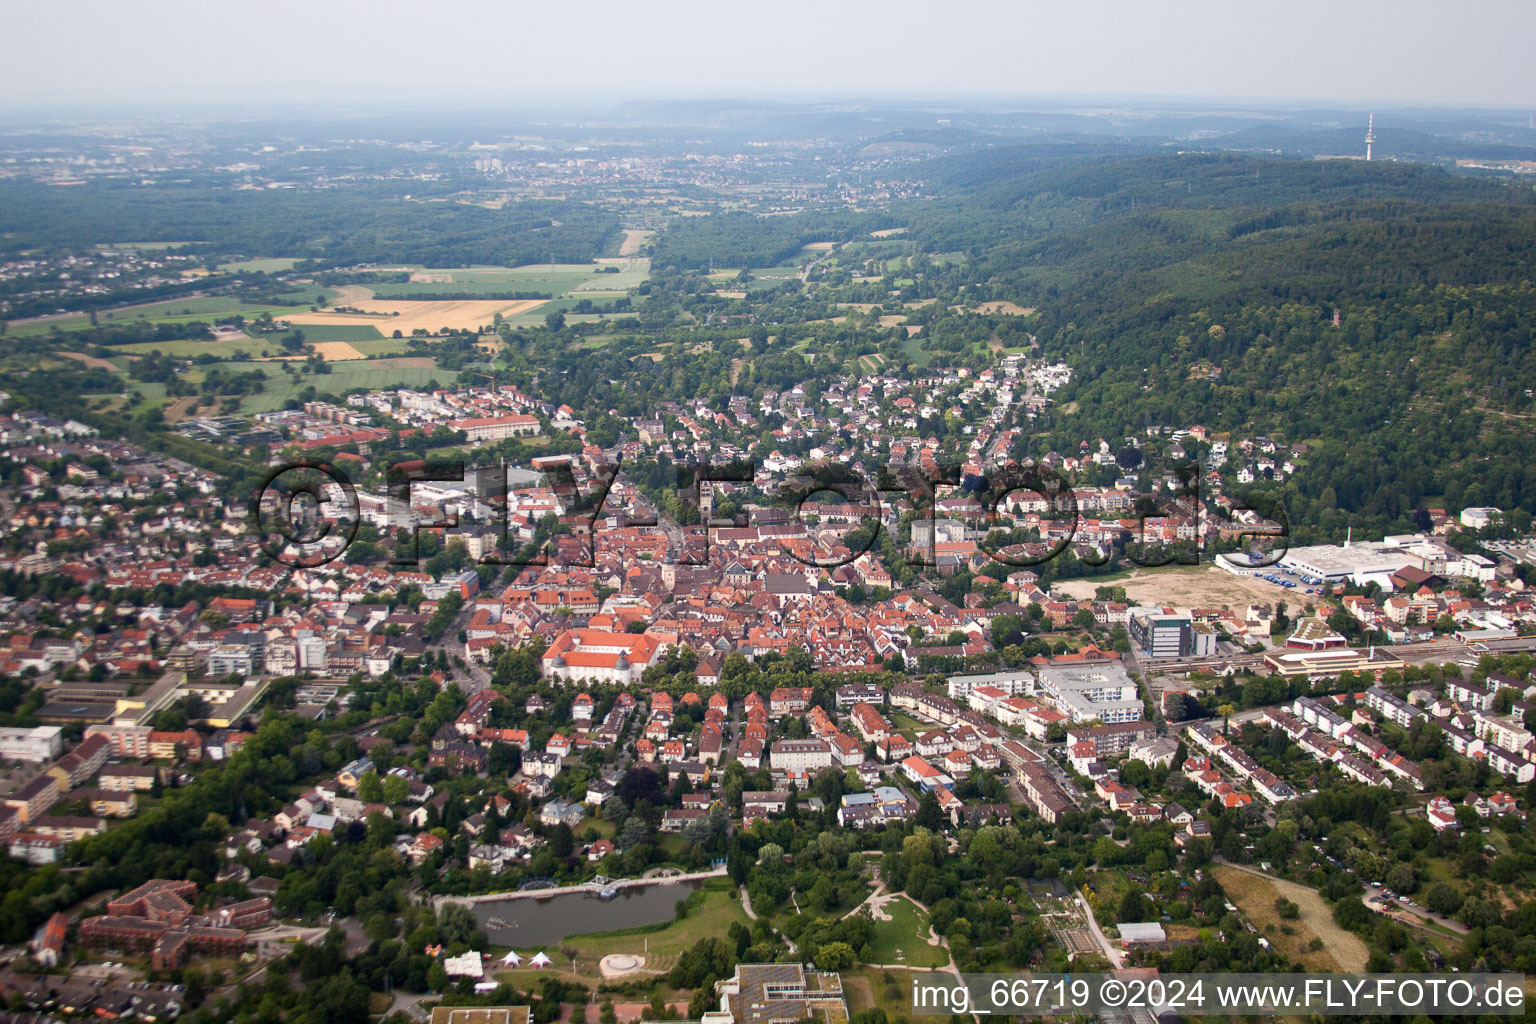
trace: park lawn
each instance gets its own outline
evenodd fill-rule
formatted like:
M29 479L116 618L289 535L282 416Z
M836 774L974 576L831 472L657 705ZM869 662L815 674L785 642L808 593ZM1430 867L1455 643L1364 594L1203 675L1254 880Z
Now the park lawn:
M579 949L579 959L595 962L608 955L616 953L644 953L651 958L677 956L690 948L701 938L723 938L733 922L749 928L751 924L743 910L735 888L704 889L705 896L685 919L673 922L663 929L641 933L614 935L599 933L567 937L560 945Z
M929 926L927 916L904 897L885 903L882 911L893 919L889 921L875 920L875 938L870 942L872 962L878 964L905 964L917 967L939 967L949 963L948 951L929 942Z
M927 725L908 715L903 712L892 710L889 718L898 730L912 739L921 734L932 730L935 726Z
M572 832L584 842L594 841L586 838L589 832L596 832L596 838L613 838L617 830L614 822L598 817L590 816L583 819Z

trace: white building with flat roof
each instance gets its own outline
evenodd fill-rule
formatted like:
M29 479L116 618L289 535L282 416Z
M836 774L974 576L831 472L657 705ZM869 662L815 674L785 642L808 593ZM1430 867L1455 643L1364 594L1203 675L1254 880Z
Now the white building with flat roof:
M1373 580L1383 583L1388 576L1410 565L1419 567L1420 559L1400 546L1386 544L1354 543L1345 545L1320 545L1290 549L1278 565L1284 569L1291 569L1307 576L1317 577L1330 582L1349 582L1362 586Z
M62 728L58 726L45 725L33 727L0 727L0 760L12 761L41 762L51 760L62 753Z
M1141 721L1144 709L1137 684L1130 678L1120 661L1104 660L1050 665L1041 668L1039 674L1040 690L1075 724L1096 720L1108 724Z

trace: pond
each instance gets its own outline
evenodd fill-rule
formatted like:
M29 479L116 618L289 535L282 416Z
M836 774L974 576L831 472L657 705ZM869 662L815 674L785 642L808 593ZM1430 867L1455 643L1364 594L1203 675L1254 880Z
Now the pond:
M568 936L619 930L673 920L676 903L692 894L703 882L691 881L624 888L608 901L590 893L566 893L542 899L530 898L487 900L472 905L474 912L493 944L513 946L519 950L552 949Z

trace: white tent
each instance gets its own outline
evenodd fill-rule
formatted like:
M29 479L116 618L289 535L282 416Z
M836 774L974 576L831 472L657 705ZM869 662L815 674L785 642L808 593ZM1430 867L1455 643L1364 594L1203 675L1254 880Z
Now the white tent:
M477 951L468 951L460 956L444 958L443 965L449 977L469 977L477 979L483 977L481 954Z
M521 964L522 958L514 950L509 950L507 954L501 959L504 966L516 967Z
M551 965L552 961L545 953L541 951L532 957L529 962L530 967L540 968Z

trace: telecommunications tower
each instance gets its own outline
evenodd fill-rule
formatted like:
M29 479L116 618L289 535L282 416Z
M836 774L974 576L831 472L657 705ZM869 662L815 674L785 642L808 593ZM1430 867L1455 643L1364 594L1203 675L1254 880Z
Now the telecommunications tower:
M1369 116L1368 125L1368 129L1364 140L1366 145L1365 160L1370 163L1372 156L1372 145L1375 140L1373 129L1374 116L1373 113Z

